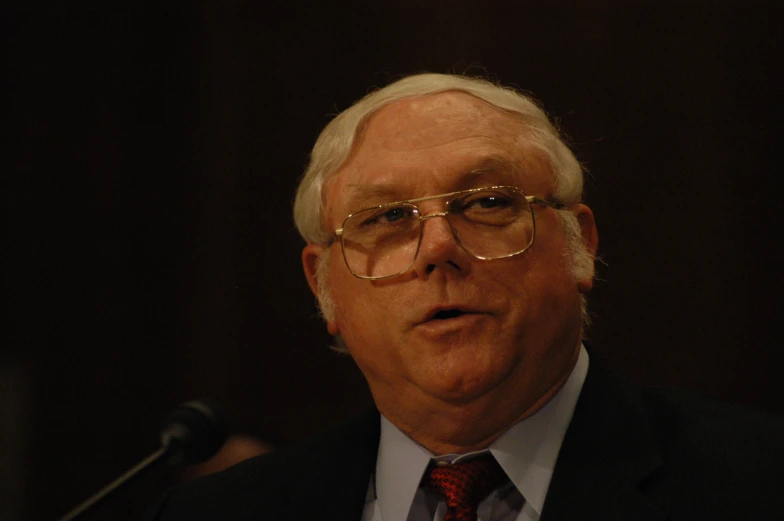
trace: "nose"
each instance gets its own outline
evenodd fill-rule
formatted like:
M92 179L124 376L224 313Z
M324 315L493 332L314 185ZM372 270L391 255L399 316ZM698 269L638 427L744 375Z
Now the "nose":
M413 266L415 274L421 278L426 278L437 269L441 269L454 272L467 272L470 264L470 259L467 253L460 245L448 220L445 212L424 215L422 219L422 237L419 250Z

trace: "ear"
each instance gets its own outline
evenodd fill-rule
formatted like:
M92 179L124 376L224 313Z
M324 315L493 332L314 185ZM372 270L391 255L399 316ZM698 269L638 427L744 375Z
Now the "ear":
M589 207L583 204L575 204L571 210L577 218L580 226L583 244L590 254L594 260L598 249L598 233L593 213ZM578 289L581 293L589 293L593 288L594 271L592 268L590 276L577 281Z
M303 248L302 255L302 263L304 272L310 288L316 298L320 298L318 282L318 264L323 253L327 250L328 246L313 244L308 244ZM334 317L330 317L326 320L328 332L334 336L338 335L340 331Z
M313 244L308 244L303 248L302 255L302 261L304 272L310 288L314 295L318 297L318 287L317 276L318 262L321 254L325 251L326 247L321 245Z

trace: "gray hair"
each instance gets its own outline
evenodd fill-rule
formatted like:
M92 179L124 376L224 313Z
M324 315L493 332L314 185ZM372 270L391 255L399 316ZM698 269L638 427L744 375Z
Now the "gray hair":
M554 198L565 205L581 201L583 185L583 171L579 162L566 144L559 131L536 101L521 92L483 79L461 76L428 73L409 76L367 95L334 118L320 134L312 150L309 164L300 181L294 204L294 219L300 234L308 243L327 244L333 234L326 228L324 188L349 158L354 144L372 115L387 104L404 99L435 94L447 91L459 91L467 93L521 120L527 127L531 143L547 155L554 177ZM577 281L593 275L595 259L582 242L578 219L569 212L559 212L567 241L566 259ZM330 296L328 278L329 250L325 250L318 262L318 301L321 313L329 321L334 315L334 304ZM584 297L582 303L584 323L588 320Z
M546 153L553 169L556 200L568 204L580 201L582 193L583 177L581 166L545 113L533 99L513 89L494 84L486 80L461 76L437 74L420 74L407 77L369 94L333 119L320 134L312 150L309 164L300 182L294 204L294 219L300 234L309 243L327 244L332 234L326 229L324 211L324 188L327 184L349 158L354 142L360 134L371 115L389 103L407 98L429 95L447 91L461 91L474 96L505 112L518 118L525 123L532 137L532 144Z

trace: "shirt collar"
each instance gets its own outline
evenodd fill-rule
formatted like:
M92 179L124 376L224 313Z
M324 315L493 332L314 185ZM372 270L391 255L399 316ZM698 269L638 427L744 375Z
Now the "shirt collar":
M530 506L540 515L559 451L587 373L589 361L585 347L581 346L577 362L567 381L548 403L533 415L514 425L504 433L488 448ZM381 420L381 431L375 475L375 497L386 521L406 521L413 500L425 469L434 455L406 435L382 415Z

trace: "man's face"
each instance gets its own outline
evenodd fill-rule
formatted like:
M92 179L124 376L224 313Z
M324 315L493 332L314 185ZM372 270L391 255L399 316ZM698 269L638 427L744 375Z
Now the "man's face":
M399 422L415 411L482 405L485 409L503 405L519 416L538 405L562 384L576 361L581 335L580 291L589 291L591 280L575 281L570 270L567 245L556 211L538 204L535 208L537 231L535 242L527 252L507 259L484 261L474 259L458 245L445 218L437 217L425 221L421 246L415 264L405 274L376 282L356 278L346 269L338 242L330 246L329 286L335 306L334 317L327 322L330 333L342 335L349 350L367 380L380 412ZM376 205L491 185L519 186L526 194L549 199L553 190L552 174L546 156L528 141L529 132L519 120L466 93L450 92L393 102L373 114L358 140L350 158L326 187L326 213L329 230L337 229L348 214ZM311 287L315 290L316 260L325 247L308 244L302 256ZM592 249L595 238L593 219L586 206L573 205ZM444 199L419 203L423 215L444 211ZM458 310L453 318L437 319L437 311Z

